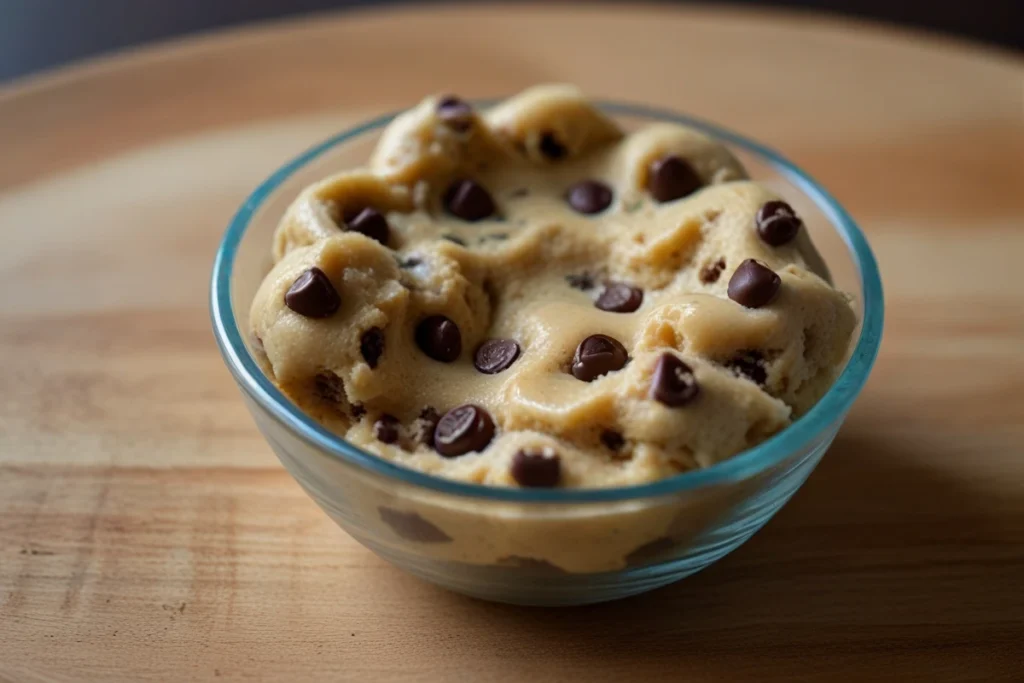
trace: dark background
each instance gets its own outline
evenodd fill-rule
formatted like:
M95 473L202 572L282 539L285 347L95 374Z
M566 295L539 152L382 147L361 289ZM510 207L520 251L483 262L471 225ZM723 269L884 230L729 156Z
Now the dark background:
M423 0L403 3L385 0L0 0L0 82L86 57L134 45L203 30L330 9L402 4L426 4ZM946 33L1015 49L1024 49L1024 0L734 0L703 4L770 5L857 16Z

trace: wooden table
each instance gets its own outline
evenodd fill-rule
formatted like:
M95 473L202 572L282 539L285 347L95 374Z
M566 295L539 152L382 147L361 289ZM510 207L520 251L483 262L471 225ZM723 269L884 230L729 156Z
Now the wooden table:
M0 93L0 574L0 681L246 679L397 681L600 681L1011 680L1021 672L1024 611L1024 65L1019 58L942 39L805 16L654 8L486 7L367 12L256 28L135 52L13 85ZM603 606L555 610L494 606L443 592L389 567L337 529L288 477L257 433L213 344L205 303L210 262L226 221L254 184L298 150L362 117L408 104L431 90L489 97L552 80L576 82L592 93L671 106L723 123L781 148L833 190L864 226L880 258L889 301L886 337L876 371L828 457L788 507L749 544L699 576L649 595Z

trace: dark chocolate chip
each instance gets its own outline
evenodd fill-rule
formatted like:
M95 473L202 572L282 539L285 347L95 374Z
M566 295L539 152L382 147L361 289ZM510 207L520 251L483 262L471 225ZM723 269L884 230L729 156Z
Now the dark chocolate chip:
M568 151L566 147L559 141L555 134L549 131L545 131L540 137L539 146L539 151L547 158L553 161L561 159L565 157Z
M643 290L624 283L616 282L605 283L604 289L595 301L595 305L598 309L611 312L628 313L636 311L641 305L643 301Z
M724 258L720 258L715 261L707 263L701 268L699 275L700 281L705 284L712 284L717 282L726 265Z
M557 486L561 477L561 467L559 455L550 447L538 450L520 450L515 453L511 462L510 473L512 477L520 486L535 488L549 488Z
M728 286L728 294L729 298L747 308L759 308L771 302L777 294L781 285L781 280L778 274L762 264L752 259L747 259L741 263L730 279Z
M473 110L471 105L452 94L441 98L438 102L436 111L439 118L451 129L459 132L463 132L469 129L472 124L473 118Z
M405 269L411 269L423 264L423 259L417 256L413 256L403 260L399 260L399 267Z
M319 398L332 403L341 403L347 398L341 378L332 371L325 370L315 376L314 381L314 392Z
M362 334L360 347L361 355L371 369L375 369L382 354L383 354L385 346L385 338L382 330L378 327L372 327Z
M373 434L376 439L386 444L395 444L399 439L399 431L400 423L398 419L391 415L387 414L383 414L374 424L373 429Z
M430 406L426 406L421 412L418 418L414 423L413 430L417 441L425 445L432 446L434 432L441 417L437 410Z
M464 247L467 246L466 241L460 237L452 234L442 234L441 238Z
M354 403L351 407L351 414L353 418L357 420L363 417L367 413L366 409L364 405L360 403Z
M516 341L509 339L499 339L486 340L477 349L474 355L474 365L479 372L486 374L496 374L508 369L516 360L520 353L520 346Z
M497 565L504 567L511 567L532 572L566 574L565 570L545 560L521 556L510 555L497 559Z
M603 430L600 436L600 439L603 445L613 451L619 451L625 444L625 440L621 433L611 430Z
M439 421L434 433L434 447L441 455L447 457L456 457L472 451L481 451L490 443L495 433L495 426L491 417L486 410L477 406L467 404L449 410Z
M621 343L608 335L596 334L585 338L579 345L572 360L571 371L574 377L583 381L590 382L607 373L618 370L625 366L628 360L628 353Z
M650 193L658 202L666 202L681 198L691 194L702 187L704 183L692 166L686 161L678 156L670 155L659 158L651 163L648 170L647 188Z
M481 185L471 180L464 179L451 183L444 196L444 203L449 213L465 221L474 222L482 220L494 214L496 210L496 206L489 192Z
M415 337L418 346L428 357L441 362L450 363L457 359L461 352L461 334L457 325L445 316L436 315L428 317L421 321L416 328Z
M449 542L453 540L443 531L415 512L404 512L383 506L378 508L379 517L386 524L400 537L409 541L431 543Z
M669 407L678 407L686 405L696 398L699 393L699 387L691 367L671 353L665 353L659 358L653 374L649 392L650 397Z
M767 371L763 354L756 350L746 350L740 352L737 356L730 360L724 365L728 368L740 376L747 378L759 385L763 386L767 379Z
M364 208L345 215L345 224L349 230L362 234L378 242L387 247L390 236L390 226L384 215L372 208Z
M610 206L613 198L613 192L609 186L599 181L593 180L584 180L570 187L566 194L566 200L573 209L582 214L591 215L602 212Z
M284 299L286 306L300 315L311 318L324 318L328 317L337 311L340 305L340 298L331 281L323 271L316 267L312 267L301 274L286 292Z
M566 282L572 287L579 290L586 291L594 288L595 282L593 275L586 272L576 274L570 274L565 276Z
M624 557L627 566L634 567L649 564L654 560L665 556L672 552L678 545L676 541L667 537L660 537L635 549Z
M762 240L771 246L781 246L795 238L802 224L801 220L790 205L782 201L768 201L758 211L755 218L755 225L758 233Z

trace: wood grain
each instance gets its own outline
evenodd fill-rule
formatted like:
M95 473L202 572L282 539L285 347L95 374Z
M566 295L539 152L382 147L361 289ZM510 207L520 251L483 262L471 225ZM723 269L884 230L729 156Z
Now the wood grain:
M1024 65L1019 58L943 40L806 16L642 7L487 6L362 13L216 35L90 64L0 90L0 354L0 681L280 679L439 681L685 680L690 681L1019 681L1024 633L1024 294L1019 274L1024 235ZM402 106L435 89L488 97L552 79L576 82L592 93L671 106L720 122L781 148L835 192L862 222L879 256L887 291L888 328L876 371L829 455L793 501L751 542L704 573L648 596L590 608L547 610L490 605L442 592L389 567L338 530L286 475L256 432L212 341L206 310L207 279L215 246L231 213L257 181L301 148L367 114Z

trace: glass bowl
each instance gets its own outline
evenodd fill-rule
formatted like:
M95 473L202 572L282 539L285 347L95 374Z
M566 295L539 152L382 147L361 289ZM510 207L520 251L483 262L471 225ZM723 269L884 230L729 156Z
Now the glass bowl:
M282 463L319 506L360 543L397 566L438 585L479 598L519 604L560 605L592 603L625 597L663 586L705 568L743 543L770 519L806 479L826 451L865 382L878 351L883 323L883 297L878 268L864 236L846 211L811 178L779 154L749 139L687 116L630 104L600 103L601 108L627 130L660 120L692 126L727 144L754 177L769 186L797 208L830 269L835 286L853 295L860 321L842 373L824 397L794 424L756 447L713 466L644 485L584 490L498 488L451 481L401 467L363 450L321 427L286 398L260 370L249 346L248 309L260 282L269 269L273 230L289 204L305 186L333 172L365 163L382 131L395 115L381 117L328 139L279 169L257 188L236 213L218 251L212 275L211 308L213 328L221 352L257 424Z

